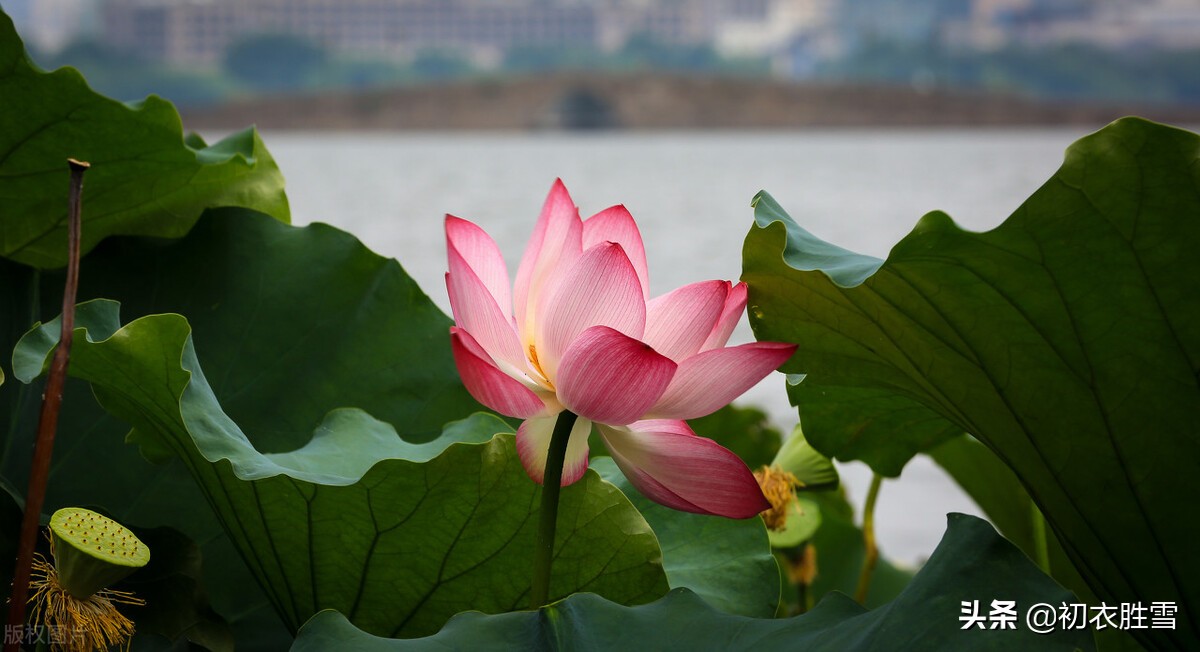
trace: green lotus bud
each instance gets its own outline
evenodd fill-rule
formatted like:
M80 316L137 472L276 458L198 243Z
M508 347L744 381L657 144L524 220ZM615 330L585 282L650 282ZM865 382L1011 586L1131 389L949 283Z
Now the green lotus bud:
M771 465L794 475L798 488L804 490L819 490L836 488L840 479L831 460L814 449L807 441L798 423L774 458Z
M150 558L150 549L128 529L111 519L83 508L64 508L55 512L50 521L54 554L54 565L58 575L58 583L72 596L82 601L100 590L113 585L148 563Z

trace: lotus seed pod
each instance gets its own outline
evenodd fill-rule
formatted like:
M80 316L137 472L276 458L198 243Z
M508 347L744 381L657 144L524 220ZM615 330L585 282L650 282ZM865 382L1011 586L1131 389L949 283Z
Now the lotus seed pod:
M150 550L131 531L109 518L82 508L64 508L55 512L50 521L56 570L59 582L73 597L83 600L101 589L111 586L147 564L150 558Z

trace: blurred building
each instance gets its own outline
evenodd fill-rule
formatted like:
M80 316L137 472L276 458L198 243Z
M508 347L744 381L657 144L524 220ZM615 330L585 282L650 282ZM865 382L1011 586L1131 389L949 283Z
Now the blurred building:
M13 20L18 30L32 46L41 51L53 52L61 49L71 42L82 37L95 37L99 35L99 0L3 0L0 5Z
M516 47L584 47L611 53L634 38L645 37L666 45L701 45L714 47L719 54L763 56L780 51L796 38L813 35L828 23L837 0L103 0L103 37L106 44L151 60L190 65L216 63L230 43L250 34L289 34L308 38L334 52L368 54L403 60L429 49L454 50L483 65L500 60L506 51Z
M734 0L721 7L722 11L713 31L712 40L718 52L730 56L755 56L772 55L797 38L819 34L829 29L833 22L837 3L832 0Z
M40 50L53 51L82 35L93 35L104 44L149 60L184 66L215 66L232 43L248 36L265 33L294 35L310 39L334 54L359 54L405 62L428 50L454 51L482 67L498 64L513 47L577 47L612 53L637 37L668 45L708 46L723 56L769 57L779 75L803 77L822 61L833 60L875 43L925 43L956 50L980 51L1080 42L1102 47L1200 48L1200 0L0 0L21 25L23 35Z
M970 12L962 16L948 17L942 26L943 38L947 45L960 49L987 51L1011 46L1036 48L1076 43L1111 49L1140 48L1180 49L1200 48L1200 3L1195 0L972 0Z
M453 0L108 0L102 9L106 44L148 59L178 64L212 64L218 62L227 47L241 37L256 34L286 34L308 38L331 51L403 59L427 49L452 49L465 53L473 60L485 62L517 44L558 45L595 42L597 33L596 12L586 4L548 4L520 2Z

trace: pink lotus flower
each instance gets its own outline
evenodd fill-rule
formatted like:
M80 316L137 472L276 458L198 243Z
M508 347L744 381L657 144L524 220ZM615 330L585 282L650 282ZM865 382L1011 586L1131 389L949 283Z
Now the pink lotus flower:
M583 476L588 464L588 437L594 423L614 460L633 485L652 500L678 510L746 519L769 507L749 469L736 455L712 441L695 435L684 420L714 413L775 369L794 353L795 345L766 342L724 347L746 304L746 285L720 281L696 282L650 300L645 251L634 219L622 205L609 208L583 222L562 181L555 181L520 264L511 293L506 265L495 242L474 223L448 215L445 223L449 264L447 283L455 324L451 329L453 355L467 390L480 402L503 415L525 419L515 438L519 455L528 475L541 484L551 436L558 414L567 409L579 416L570 435L561 483L568 486Z

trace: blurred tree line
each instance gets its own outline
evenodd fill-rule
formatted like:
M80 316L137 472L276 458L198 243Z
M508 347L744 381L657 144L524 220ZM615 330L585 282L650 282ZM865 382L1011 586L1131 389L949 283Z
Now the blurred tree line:
M620 50L605 53L589 47L525 46L509 50L497 69L483 70L455 50L424 50L407 62L335 55L313 42L292 35L262 34L240 40L230 45L219 67L210 70L184 69L137 59L90 41L76 42L56 54L30 53L35 62L48 70L69 64L81 70L94 88L110 96L132 101L154 92L184 106L195 106L229 99L275 93L300 93L371 88L471 78L570 70L683 72L687 73L768 76L772 70L767 58L723 59L710 46L667 44L646 35L633 36ZM1012 47L991 52L950 51L931 41L865 39L843 59L818 63L811 75L821 80L912 85L921 88L962 89L1015 93L1050 100L1200 103L1200 75L1195 73L1200 51L1113 51L1076 44L1040 49Z
M77 41L54 55L30 51L31 58L46 70L70 65L80 70L96 90L112 97L133 101L153 92L183 106L197 106L240 97L280 93L299 93L370 88L509 74L569 70L643 71L658 70L722 74L769 74L767 59L725 59L710 47L664 44L644 35L631 38L624 48L608 54L589 48L520 47L509 50L498 69L482 70L459 52L447 49L424 49L408 62L334 55L316 43L295 35L259 34L232 43L217 70L201 70L172 67L156 62L141 60L92 41Z

